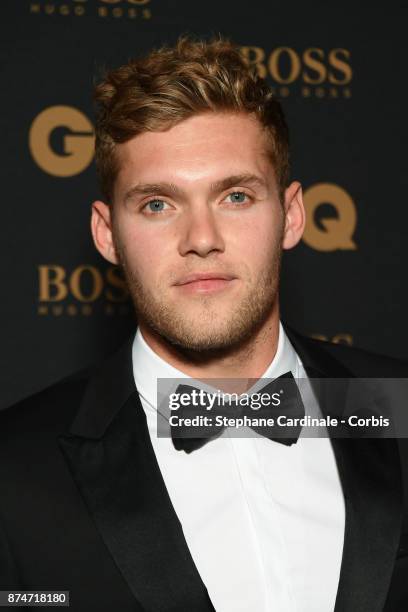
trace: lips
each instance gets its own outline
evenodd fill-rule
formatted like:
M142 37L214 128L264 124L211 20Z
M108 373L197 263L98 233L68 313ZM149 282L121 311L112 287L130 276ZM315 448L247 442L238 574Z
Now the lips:
M176 288L184 294L189 296L206 295L217 295L227 289L232 287L235 283L237 277L220 272L202 272L187 275L181 278L175 285Z
M177 286L190 284L191 283L195 283L201 281L219 280L224 281L228 281L232 280L237 277L228 274L216 272L204 272L202 273L198 273L186 275L186 276L181 278L178 282L175 283Z

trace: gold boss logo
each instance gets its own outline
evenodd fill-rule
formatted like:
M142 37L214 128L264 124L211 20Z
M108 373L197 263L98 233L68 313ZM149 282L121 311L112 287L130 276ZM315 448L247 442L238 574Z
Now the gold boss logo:
M92 123L82 112L73 107L60 105L47 108L40 113L34 120L29 130L29 147L32 157L42 170L52 175L60 177L67 177L75 175L86 169L92 161L94 153L94 139ZM60 136L62 146L60 152L56 152L51 143L51 137L56 130L65 128L64 134Z
M97 266L86 264L80 265L71 270L56 264L38 265L38 314L43 315L90 315L93 311L93 307L98 301L103 303L105 314L127 314L129 310L129 294L124 280L119 269L114 266L110 266L105 270L100 270Z
M259 76L263 78L270 77L277 88L272 89L282 97L287 97L290 93L289 85L301 84L300 94L304 97L336 98L341 96L347 98L351 97L351 91L350 86L353 76L350 51L345 48L335 48L328 50L317 47L312 47L299 51L287 46L280 46L267 53L262 47L254 46L241 46L241 52L248 64L254 66Z
M304 201L306 213L306 225L303 240L308 246L319 251L354 250L358 247L353 240L353 236L357 222L356 207L351 197L344 189L337 185L329 183L319 183L308 188L304 194ZM330 217L317 219L318 209L325 204L329 204L334 210L336 214L335 218Z
M320 333L316 333L310 334L310 337L320 340L331 342L337 344L342 344L353 345L353 337L350 333L339 332L331 337Z
M107 18L105 17L121 18L126 17L132 19L138 18L147 19L151 19L151 10L145 6L150 4L150 0L65 0L65 2L57 2L50 0L41 0L30 2L30 13L35 14L67 16L72 16L79 17L92 14L98 17Z

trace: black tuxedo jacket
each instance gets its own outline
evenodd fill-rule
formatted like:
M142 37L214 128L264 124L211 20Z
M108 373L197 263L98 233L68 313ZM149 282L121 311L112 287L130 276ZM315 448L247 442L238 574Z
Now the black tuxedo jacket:
M72 377L0 413L0 590L70 590L70 609L74 612L142 611L155 612L208 612L214 609L187 547L181 527L168 495L151 445L143 410L134 384L130 341L89 378ZM340 438L332 441L346 503L346 518L343 555L335 612L405 612L408 608L408 559L407 450L405 440ZM304 338L286 328L286 330L310 377L408 377L408 369L405 364L339 345L332 345Z

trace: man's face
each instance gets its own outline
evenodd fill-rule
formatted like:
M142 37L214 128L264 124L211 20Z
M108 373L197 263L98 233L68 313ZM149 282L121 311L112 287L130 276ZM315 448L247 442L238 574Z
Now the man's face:
M186 120L165 132L146 132L117 147L120 170L115 184L112 232L117 257L123 268L140 322L172 344L195 351L226 349L239 346L267 322L277 308L279 268L285 224L285 218L272 165L266 154L267 142L265 133L257 120L246 114L206 113Z

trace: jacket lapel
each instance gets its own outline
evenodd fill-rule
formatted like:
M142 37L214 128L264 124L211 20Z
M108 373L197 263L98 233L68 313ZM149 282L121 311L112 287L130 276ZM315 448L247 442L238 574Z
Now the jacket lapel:
M336 603L335 612L379 612L383 610L389 588L400 536L402 519L402 489L398 449L395 438L369 439L345 437L331 439L345 498L346 514L343 553ZM339 413L344 405L346 394L346 384L330 385L331 378L352 378L353 374L320 346L285 327L290 340L301 359L318 397L323 413ZM313 378L320 379L314 385Z
M133 379L131 351L132 344L130 340L112 359L105 363L88 384L80 409L68 435L60 437L59 444L84 501L110 553L137 600L149 612L191 611L206 612L214 610L205 587L195 566L184 538L183 532L165 487L152 447L143 409Z

